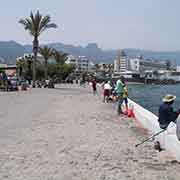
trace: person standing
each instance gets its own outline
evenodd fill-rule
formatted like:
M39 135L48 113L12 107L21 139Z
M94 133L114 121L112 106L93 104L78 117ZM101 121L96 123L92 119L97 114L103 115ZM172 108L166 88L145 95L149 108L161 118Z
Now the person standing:
M103 87L103 91L104 89L103 94L103 102L109 102L109 95L110 97L112 86L111 88L110 81L106 82L108 81L106 81Z
M117 80L115 89L118 99L118 104L117 111L118 115L122 114L122 111L121 106L123 101L123 97L124 85L122 82L123 79L124 81L124 77L122 77L118 80Z
M97 92L97 83L95 79L92 80L92 87L94 96Z
M5 91L8 91L8 78L5 72L2 73L3 84Z
M123 85L124 83L123 94L123 101L125 104L126 110L126 114L128 114L128 88L126 84L125 83L124 81Z

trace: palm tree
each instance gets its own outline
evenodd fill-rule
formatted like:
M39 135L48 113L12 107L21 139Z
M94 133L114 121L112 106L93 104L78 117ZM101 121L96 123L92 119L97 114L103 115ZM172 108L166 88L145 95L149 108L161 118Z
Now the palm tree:
M56 50L53 50L53 56L57 64L62 65L63 65L68 58L68 54L66 53L60 52Z
M35 87L36 75L36 64L37 56L39 45L39 40L38 40L40 35L46 30L50 28L57 28L57 25L53 23L51 23L51 17L49 15L43 16L37 10L36 14L30 13L30 17L24 19L20 19L19 22L19 23L23 25L25 30L29 31L30 35L33 36L33 51L34 55L33 68L33 87Z
M66 53L60 52L54 49L53 52L53 56L57 64L58 75L61 79L63 75L64 65L65 63L68 58L67 56L69 55Z
M44 60L45 69L44 70L44 77L46 81L48 74L47 69L48 59L52 56L52 52L53 52L52 48L51 48L47 46L43 46L45 47L40 47L39 49L39 53L43 56Z

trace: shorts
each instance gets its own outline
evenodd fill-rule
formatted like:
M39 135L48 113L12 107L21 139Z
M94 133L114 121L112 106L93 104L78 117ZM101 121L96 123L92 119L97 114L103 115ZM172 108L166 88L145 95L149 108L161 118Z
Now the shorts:
M106 89L104 91L104 96L110 96L110 90Z
M123 98L123 101L126 103L124 104L128 104L128 99L127 98Z

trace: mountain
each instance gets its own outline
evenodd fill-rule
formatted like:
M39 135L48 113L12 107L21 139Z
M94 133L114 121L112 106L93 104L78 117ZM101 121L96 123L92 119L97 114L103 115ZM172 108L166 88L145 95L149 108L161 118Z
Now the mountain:
M26 54L26 48L20 44L19 44L14 41L0 41L0 57L4 59L6 63L10 64L14 64L15 62L16 57L23 55L25 52Z
M61 51L77 56L86 56L90 58L96 63L103 62L108 63L112 63L116 57L118 50L104 50L100 49L96 43L90 43L86 46L84 47L80 46L68 45L61 43L49 43L51 44L47 44L47 45L60 51ZM14 41L0 41L0 57L5 60L6 63L11 64L15 64L16 57L21 56L25 53L29 53L32 52L32 46L30 45L22 45ZM133 57L140 55L141 55L145 58L153 58L159 60L171 60L172 62L176 61L175 62L180 65L180 51L172 52L160 52L145 50L129 48L126 49L124 49L125 52L128 56Z

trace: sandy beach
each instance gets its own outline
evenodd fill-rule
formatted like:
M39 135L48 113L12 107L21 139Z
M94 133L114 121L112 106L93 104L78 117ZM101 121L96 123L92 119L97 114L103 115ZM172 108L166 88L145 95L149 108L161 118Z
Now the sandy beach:
M134 121L124 116L117 116L115 104L106 104L102 102L102 98L98 95L94 96L88 86L85 88L74 85L61 85L54 89L33 89L27 92L4 93L0 93L1 104L0 121L1 125L0 130L0 180L96 180L180 180L180 166L169 153L164 151L160 153L153 149L153 142L149 142L137 148L133 145L148 136L145 130L138 127Z

